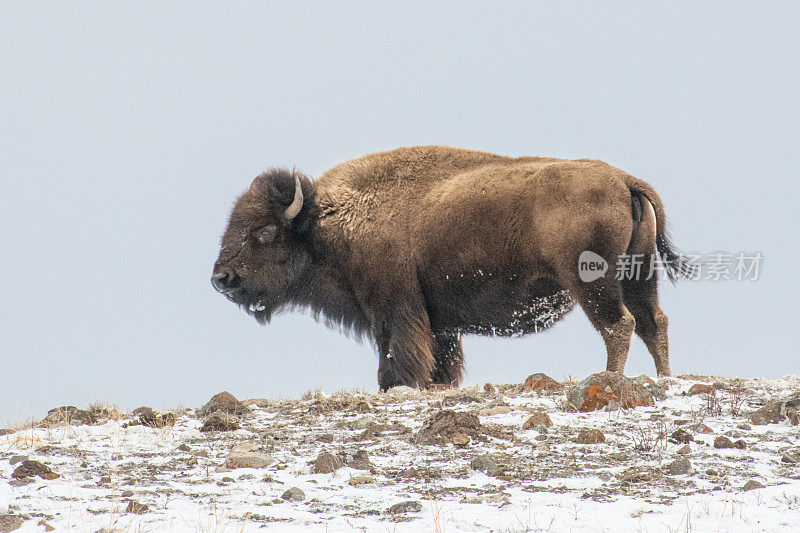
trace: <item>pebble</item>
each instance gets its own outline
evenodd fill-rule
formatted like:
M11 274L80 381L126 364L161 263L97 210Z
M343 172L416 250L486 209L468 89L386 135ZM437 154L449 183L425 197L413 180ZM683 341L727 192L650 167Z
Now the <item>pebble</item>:
M752 423L756 425L764 425L772 423L779 423L786 417L781 412L781 402L771 401L751 414L749 418Z
M200 430L201 432L222 431L231 431L239 429L240 427L238 420L235 416L228 413L216 412L208 416L204 421L204 423Z
M551 419L547 413L538 411L540 412L534 412L523 424L522 428L525 430L536 428L540 426L548 427L552 427L554 425Z
M734 448L735 446L733 442L729 438L725 436L719 436L715 438L715 439L713 444L714 448L723 449Z
M486 454L476 457L471 460L470 465L473 469L479 471L484 472L488 475L493 475L496 471L496 465L490 455Z
M282 494L281 499L289 501L302 501L306 498L304 491L297 487L291 487Z
M22 460L22 464L14 470L11 477L18 479L37 476L43 479L52 480L60 477L60 475L51 470L48 466L38 461L30 460Z
M225 465L228 469L244 468L264 468L272 464L273 460L272 456L266 453L255 451L234 451L226 458Z
M800 464L800 449L796 449L787 452L782 456L781 461L786 463L793 464Z
M689 459L685 457L681 457L676 459L667 465L666 470L668 474L673 475L680 475L689 474L691 471L691 463Z
M592 428L583 428L579 433L577 437L576 442L582 444L596 444L605 442L605 437L602 431L598 429Z
M127 513L139 514L143 514L149 511L149 506L141 503L135 500L131 499L128 503L126 510Z
M362 449L350 450L345 450L342 455L342 462L348 467L360 470L370 470L373 466L370 460L367 450Z
M694 441L693 436L687 431L683 429L678 429L670 435L669 440L674 443L681 444L687 444Z
M23 525L24 521L19 517L15 515L5 514L7 515L0 515L0 532L9 532L14 531L18 529Z
M540 394L547 392L562 392L565 388L563 385L544 373L534 373L527 377L524 384L526 388L537 392Z
M350 424L350 428L354 430L362 430L367 428L370 424L374 422L374 418L369 416L361 416L354 421Z
M342 462L339 458L332 454L327 452L321 452L318 456L314 464L314 473L333 473L343 466Z
M239 401L228 391L224 391L214 395L199 411L199 415L204 416L216 412L222 412L230 414L241 415L248 413L251 410Z
M752 480L748 480L742 488L742 490L747 491L753 490L755 489L764 488L763 484L755 480L750 479Z
M418 501L405 501L393 505L387 510L391 514L397 514L413 512L422 512L422 504Z
M707 384L698 383L691 386L687 393L687 395L691 396L703 394L714 396L716 395L716 390L714 386Z
M365 484L373 483L375 479L370 476L356 476L351 478L350 478L348 482L350 486L355 486Z

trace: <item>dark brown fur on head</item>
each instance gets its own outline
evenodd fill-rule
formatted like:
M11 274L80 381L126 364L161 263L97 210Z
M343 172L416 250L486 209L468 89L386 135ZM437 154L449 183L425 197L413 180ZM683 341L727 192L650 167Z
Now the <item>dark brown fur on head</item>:
M214 275L227 274L230 289L222 291L229 299L242 307L262 323L267 322L275 311L288 303L290 293L309 263L306 234L313 211L314 199L313 187L307 176L282 168L274 168L263 173L254 179L249 189L240 196L235 203L225 232L221 240L221 251L214 267ZM298 215L287 221L284 214L295 197L295 179L299 179L303 192L303 204ZM267 241L261 233L265 231L271 238Z

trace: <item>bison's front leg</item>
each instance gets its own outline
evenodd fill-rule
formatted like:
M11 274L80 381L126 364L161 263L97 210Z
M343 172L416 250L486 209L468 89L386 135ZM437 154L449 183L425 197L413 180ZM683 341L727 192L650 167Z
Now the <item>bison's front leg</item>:
M435 362L432 352L433 340L427 313L403 310L390 314L375 327L379 354L378 382L381 391L385 391L392 387L401 385L424 388L431 383Z

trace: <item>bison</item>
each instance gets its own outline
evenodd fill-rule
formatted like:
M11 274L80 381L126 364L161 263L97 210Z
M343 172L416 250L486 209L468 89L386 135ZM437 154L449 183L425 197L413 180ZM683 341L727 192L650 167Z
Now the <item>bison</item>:
M307 308L326 324L373 340L379 354L378 381L381 391L400 385L424 388L432 384L458 386L463 370L462 334L516 336L546 330L578 304L605 341L608 370L623 372L633 332L642 338L652 356L659 376L669 376L668 319L657 303L657 275L617 279L614 266L621 255L644 254L643 273L660 264L672 280L683 272L685 264L666 234L664 206L652 186L602 161L587 159L570 160L544 157L507 157L489 153L439 146L418 146L371 154L336 165L314 181L294 170L274 168L259 175L234 204L211 280L214 288L262 323L281 310ZM579 258L586 252L609 268L595 279L585 281L579 273Z

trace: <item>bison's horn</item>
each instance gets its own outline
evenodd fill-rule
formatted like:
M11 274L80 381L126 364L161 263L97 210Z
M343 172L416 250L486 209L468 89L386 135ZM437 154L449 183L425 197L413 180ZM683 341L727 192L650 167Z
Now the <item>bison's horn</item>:
M284 215L286 220L290 221L294 219L302 208L304 199L300 179L296 176L294 176L295 180L295 194L292 202L285 211Z

